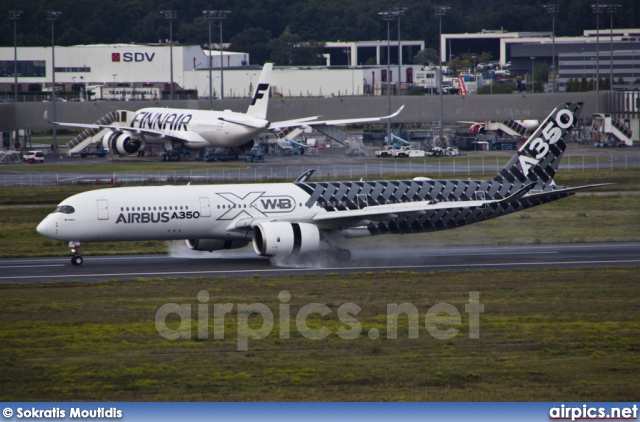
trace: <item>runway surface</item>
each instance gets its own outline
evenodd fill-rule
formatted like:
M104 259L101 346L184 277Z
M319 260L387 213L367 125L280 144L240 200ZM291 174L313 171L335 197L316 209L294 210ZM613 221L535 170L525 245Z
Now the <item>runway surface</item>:
M346 263L315 261L289 260L267 259L256 256L252 251L246 250L196 254L180 253L168 255L108 256L85 256L84 265L78 267L70 265L70 257L9 259L0 259L0 283L10 283L79 281L90 282L117 279L146 278L178 278L208 276L248 277L257 274L264 276L279 276L334 273L398 271L402 270L423 272L432 271L498 270L556 268L589 268L627 266L640 266L640 242L634 243L525 245L405 248L360 250L352 249L353 258Z

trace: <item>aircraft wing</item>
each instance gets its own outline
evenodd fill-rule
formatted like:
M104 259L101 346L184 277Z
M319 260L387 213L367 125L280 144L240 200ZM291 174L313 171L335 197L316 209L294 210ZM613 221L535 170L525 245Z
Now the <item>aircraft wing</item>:
M309 126L332 125L339 125L375 122L395 117L403 110L404 106L403 104L395 113L387 116L350 119L326 120L317 120L320 116L309 117L277 122L271 122L270 129L278 129L286 127Z
M83 128L84 129L108 129L116 132L129 133L141 136L166 137L175 140L186 142L194 141L187 136L187 132L157 130L153 129L147 129L135 128L127 126L109 125L83 124L75 123L51 122L51 123L59 126Z

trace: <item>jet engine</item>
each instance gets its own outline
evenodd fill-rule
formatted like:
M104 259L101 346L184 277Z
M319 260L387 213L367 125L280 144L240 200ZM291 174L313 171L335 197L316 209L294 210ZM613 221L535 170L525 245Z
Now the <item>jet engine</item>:
M244 247L249 243L249 241L239 240L235 240L203 239L189 239L185 241L190 250L214 252L213 251L221 250L236 249Z
M127 155L136 153L142 146L142 142L138 139L133 139L130 134L115 132L110 132L104 136L102 141L104 145L108 145L110 150L117 153L121 155Z
M320 246L320 233L316 225L305 223L271 222L257 224L253 229L253 246L256 253L263 256L288 255L295 255L312 252L318 250Z

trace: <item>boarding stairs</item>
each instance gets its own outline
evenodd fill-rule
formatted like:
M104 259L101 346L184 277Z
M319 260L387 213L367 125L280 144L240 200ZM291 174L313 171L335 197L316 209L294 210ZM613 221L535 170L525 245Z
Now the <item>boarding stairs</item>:
M333 140L346 147L350 146L347 143L348 134L335 126L314 126L313 128L317 131L323 134L329 138Z
M109 129L91 128L87 128L82 132L66 144L69 156L82 151L90 145L100 142L105 134L109 132ZM96 125L119 125L126 126L128 122L127 119L129 112L121 110L110 112L94 123ZM105 144L104 148L109 148Z
M599 132L611 135L613 137L621 144L628 146L633 146L632 136L633 136L632 130L627 127L617 119L613 118L610 114L598 113L594 113L592 123L592 132Z
M4 150L0 151L0 164L13 164L20 163L20 155L19 151L11 150Z
M514 120L510 120L506 121L501 121L487 122L485 127L487 131L501 131L506 134L513 136L524 136L527 131L526 127Z

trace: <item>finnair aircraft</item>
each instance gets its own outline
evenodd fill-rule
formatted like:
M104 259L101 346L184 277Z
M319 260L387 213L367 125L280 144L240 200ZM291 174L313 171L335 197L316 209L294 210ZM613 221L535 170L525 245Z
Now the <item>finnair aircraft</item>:
M293 183L138 187L124 187L96 190L78 194L65 199L36 227L39 233L52 239L68 241L73 253L72 264L81 266L83 259L79 252L81 242L144 240L185 240L191 249L205 251L239 248L251 243L256 254L264 256L311 254L326 250L339 260L350 260L351 252L342 246L351 238L389 234L408 234L450 229L498 217L570 196L579 190L600 185L570 188L556 186L554 179L571 130L575 125L583 103L565 103L556 107L498 175L489 180L432 180L423 177L405 181L308 182L309 171Z
M372 122L392 118L399 114L403 107L390 116L319 121L319 116L300 118L286 121L272 122L266 119L270 87L270 83L273 64L268 62L264 66L250 104L246 113L233 112L229 110L219 111L162 108L146 108L136 111L132 119L120 118L124 122L129 122L128 126L108 124L88 124L51 122L56 125L97 130L107 129L111 131L103 136L102 142L105 148L121 155L135 154L146 142L165 142L165 150L178 146L196 149L210 147L237 147L246 143L268 129L273 131L289 127L304 127L326 125L339 125Z

